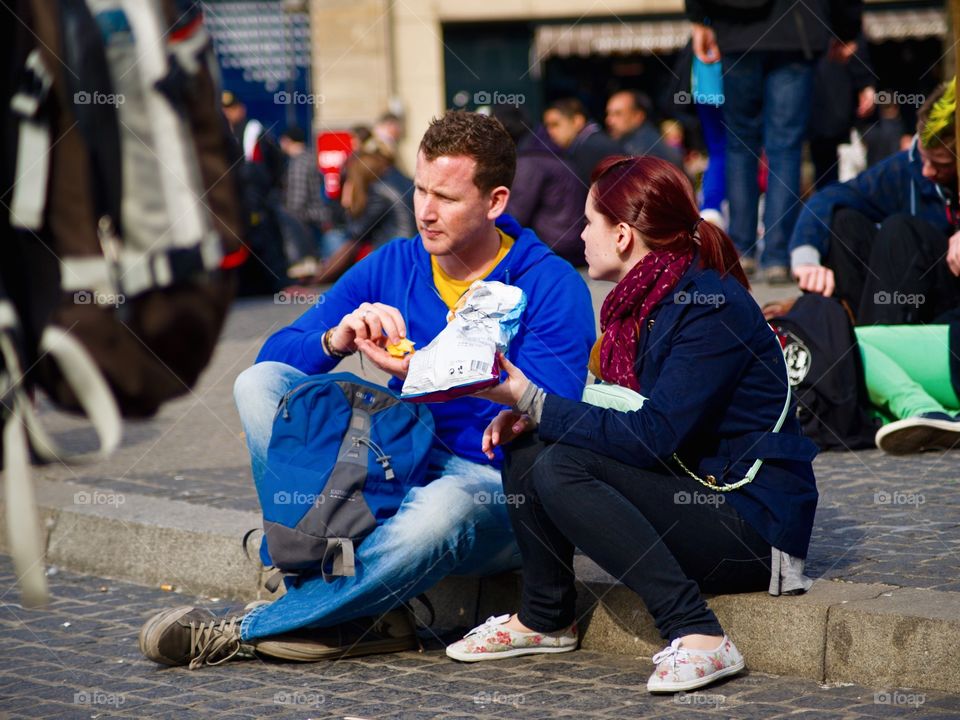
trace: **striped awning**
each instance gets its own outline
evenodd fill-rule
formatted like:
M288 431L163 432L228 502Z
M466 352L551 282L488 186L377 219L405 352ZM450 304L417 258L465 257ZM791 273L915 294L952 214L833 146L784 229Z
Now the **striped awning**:
M547 24L536 27L534 46L535 57L541 61L551 57L602 55L673 53L682 48L690 38L690 25L686 20L678 19L648 21L580 22L572 24ZM946 36L947 22L944 9L935 8L890 10L865 10L863 22L865 35L872 42Z

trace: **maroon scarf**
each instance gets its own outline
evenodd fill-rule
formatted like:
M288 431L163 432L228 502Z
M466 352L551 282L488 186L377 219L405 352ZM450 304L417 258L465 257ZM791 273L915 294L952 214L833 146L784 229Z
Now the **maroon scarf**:
M617 384L640 392L639 383L634 370L638 348L639 330L652 308L670 293L693 262L693 252L680 253L672 251L649 251L615 287L603 302L600 321L602 336L600 342L599 364L600 378L605 382Z

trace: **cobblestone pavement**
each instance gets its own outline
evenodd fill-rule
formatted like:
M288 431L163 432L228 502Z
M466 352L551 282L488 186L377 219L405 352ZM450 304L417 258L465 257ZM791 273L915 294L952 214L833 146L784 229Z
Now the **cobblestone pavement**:
M896 458L874 451L823 453L815 463L822 495L807 570L812 576L945 590L960 590L960 451ZM105 464L78 467L51 466L38 472L42 477L89 484L117 493L137 493L226 508L254 511L258 509L239 421L232 399L232 385L236 375L252 363L265 337L305 311L305 305L275 303L269 298L236 302L212 363L195 391L168 405L152 420L126 423L123 447ZM47 412L47 421L65 445L78 449L91 448L93 435L79 420ZM345 362L344 369L362 372L356 356ZM593 283L595 301L602 297L604 287Z
M114 581L62 572L51 576L53 603L45 610L26 610L10 601L16 595L9 561L0 556L0 639L0 718L54 718L61 720L108 717L189 719L264 718L338 718L348 720L452 718L707 718L837 720L892 717L960 718L960 696L901 688L868 688L857 686L820 686L814 681L749 673L695 693L654 697L644 691L651 666L648 658L622 657L579 651L561 657L523 658L492 663L460 664L446 659L439 640L428 641L426 653L411 652L305 665L244 661L196 670L162 668L139 657L136 637L143 620L156 610L181 604L212 603Z

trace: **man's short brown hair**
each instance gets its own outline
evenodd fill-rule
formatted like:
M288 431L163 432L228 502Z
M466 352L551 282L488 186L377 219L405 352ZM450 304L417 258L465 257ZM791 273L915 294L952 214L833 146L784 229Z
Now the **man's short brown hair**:
M483 193L499 186L511 187L516 168L516 148L514 142L501 123L496 119L479 113L464 111L447 111L443 116L432 120L420 143L419 149L430 162L444 156L465 156L473 159L476 163L474 183Z

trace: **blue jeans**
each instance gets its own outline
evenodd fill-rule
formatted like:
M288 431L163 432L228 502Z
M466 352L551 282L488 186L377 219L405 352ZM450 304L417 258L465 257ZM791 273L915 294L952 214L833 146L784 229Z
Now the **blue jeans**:
M759 191L757 176L761 150L766 150L769 172L764 214L764 233L761 266L788 266L788 243L800 210L800 182L802 146L806 136L811 104L814 66L797 53L756 51L723 56L725 100L723 111L727 130L727 192L730 214L729 234L742 255L753 256L756 247Z
M702 209L722 210L722 204L726 197L726 131L723 121L723 109L717 106L696 104L696 108L708 154L708 164L703 176L702 185Z
M380 615L423 592L449 574L486 575L520 567L520 557L504 502L500 471L491 466L474 463L436 449L431 454L427 485L410 489L396 514L363 540L356 552L356 576L338 578L329 583L319 576L302 581L275 602L253 610L242 620L241 635L245 641L308 627L325 627L363 616ZM239 375L233 390L250 453L254 483L259 485L266 469L266 457L276 408L282 396L306 377L302 372L282 363L260 362Z

